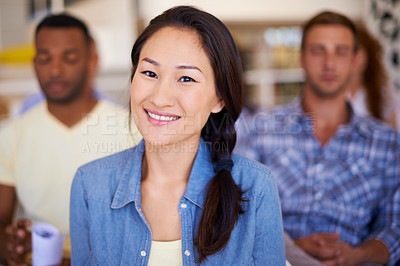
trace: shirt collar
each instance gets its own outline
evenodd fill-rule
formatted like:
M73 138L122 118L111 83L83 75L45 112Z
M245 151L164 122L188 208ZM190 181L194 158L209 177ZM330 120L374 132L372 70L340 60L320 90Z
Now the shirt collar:
M350 103L348 102L347 102L350 112L350 122L346 125L348 129L352 131L357 130L357 132L361 135L365 137L369 137L370 136L372 131L370 127L371 125L369 122L371 118L364 116L360 116L355 113Z
M130 155L129 155L117 189L114 196L111 206L114 209L121 208L129 203L134 201L140 204L141 200L141 170L143 154L145 149L145 144L143 139L138 145L130 150ZM201 139L195 159L184 196L188 200L194 204L202 208L204 203L205 194L204 192L209 180L215 175L211 161L210 152L210 144Z
M145 146L144 145L144 139L135 147L130 149L130 153L126 160L125 168L122 173L119 184L115 193L112 201L111 208L115 209L124 207L124 206L133 201L138 201L140 205L141 172L142 160Z
M288 126L291 127L298 127L299 123L301 125L305 125L306 123L310 123L316 115L316 113L308 112L307 113L303 110L302 105L302 97L296 97L288 106L290 115L290 119L288 121Z
M366 136L370 135L371 130L369 129L369 125L365 122L369 119L356 115L350 103L347 101L347 107L350 112L350 119L349 123L342 125L338 131L340 134L347 133L351 133L356 131L362 135ZM291 113L299 114L295 116L289 121L290 125L295 127L299 124L303 125L311 120L313 116L316 116L316 113L307 113L303 110L301 102L302 102L302 96L295 98L289 105Z
M203 208L205 196L205 190L208 183L211 178L215 175L212 162L211 164L211 152L210 143L206 142L202 139L200 141L199 148L194 162L187 187L185 192L184 197L199 207Z

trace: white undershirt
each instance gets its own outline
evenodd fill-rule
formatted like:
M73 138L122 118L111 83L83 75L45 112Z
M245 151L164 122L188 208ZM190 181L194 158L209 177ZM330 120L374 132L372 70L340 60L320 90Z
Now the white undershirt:
M148 265L149 266L161 265L166 266L178 266L183 265L182 258L182 243L180 239L175 241L169 241L165 242L157 241L152 241Z

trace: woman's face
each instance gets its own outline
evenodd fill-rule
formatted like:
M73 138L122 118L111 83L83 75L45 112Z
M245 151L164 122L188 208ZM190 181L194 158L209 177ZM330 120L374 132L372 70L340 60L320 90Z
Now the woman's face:
M149 38L142 48L136 71L131 84L131 109L134 120L140 132L147 143L158 145L171 145L186 142L198 142L203 127L207 121L211 112L219 112L223 107L216 94L213 70L209 62L207 55L203 49L199 37L192 31L171 27L166 27L159 30Z

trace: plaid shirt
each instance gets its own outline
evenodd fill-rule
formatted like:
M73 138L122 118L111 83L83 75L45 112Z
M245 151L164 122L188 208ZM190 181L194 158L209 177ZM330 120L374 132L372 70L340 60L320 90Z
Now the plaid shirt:
M237 122L238 136L236 152L261 162L270 167L277 181L280 195L285 229L294 239L319 232L340 232L340 240L356 246L369 238L379 239L385 243L391 254L390 266L400 259L400 135L389 127L371 118L361 117L352 114L349 124L341 125L334 136L323 147L315 137L313 123L316 114L311 113L305 114L298 98L288 105L274 109L270 112L262 111L250 116L246 111Z

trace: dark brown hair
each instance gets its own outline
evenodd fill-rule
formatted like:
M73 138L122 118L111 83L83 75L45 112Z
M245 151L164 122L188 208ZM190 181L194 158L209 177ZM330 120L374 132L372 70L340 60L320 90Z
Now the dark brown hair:
M166 27L173 27L185 29L195 32L201 41L202 47L206 53L214 73L215 84L218 96L224 103L224 108L217 114L212 113L202 131L201 135L204 140L210 144L212 155L212 162L216 163L220 160L231 158L231 154L236 142L236 133L234 124L240 114L242 106L242 94L243 80L241 64L239 54L230 32L222 22L212 15L190 6L179 6L170 9L153 19L138 38L133 47L131 55L133 67L131 78L132 81L137 67L142 47L151 36L159 30ZM199 262L204 261L209 256L224 248L228 243L231 233L237 222L240 215L243 211L241 205L243 201L243 192L234 181L229 170L221 170L208 182L202 217L199 224L198 233L195 241L199 254Z
M383 50L380 43L367 29L364 25L360 24L358 27L358 42L361 49L364 49L366 57L365 68L362 74L362 84L366 91L367 97L367 104L369 111L374 118L383 119L384 99L384 93L388 83L388 76L382 60L383 54Z
M316 15L303 25L303 29L301 45L301 49L304 50L305 46L305 43L307 35L311 28L318 25L341 25L346 27L351 30L354 40L354 51L356 51L358 46L357 41L357 32L356 28L354 24L350 19L345 16L341 14L329 11L325 11Z

